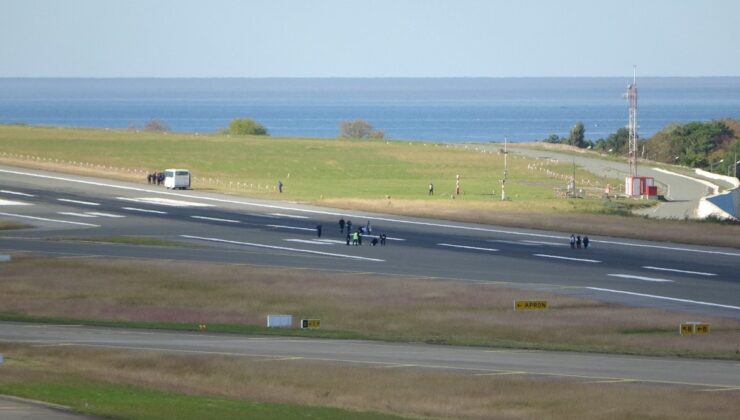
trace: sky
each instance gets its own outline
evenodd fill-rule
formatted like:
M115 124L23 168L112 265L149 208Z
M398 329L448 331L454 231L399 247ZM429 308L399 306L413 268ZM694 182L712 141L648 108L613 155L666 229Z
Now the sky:
M174 0L0 0L0 77L582 77L625 76L637 64L639 76L740 76L740 0L302 0Z

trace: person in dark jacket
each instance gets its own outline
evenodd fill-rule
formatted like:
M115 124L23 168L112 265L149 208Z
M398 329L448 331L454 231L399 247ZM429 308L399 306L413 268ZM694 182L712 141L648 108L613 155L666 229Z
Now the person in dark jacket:
M583 244L584 248L588 248L590 240L589 240L588 236L584 235L583 240Z

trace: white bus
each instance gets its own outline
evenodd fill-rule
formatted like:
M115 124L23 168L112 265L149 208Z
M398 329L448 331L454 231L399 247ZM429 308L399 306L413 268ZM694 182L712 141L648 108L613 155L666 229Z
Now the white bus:
M171 189L189 189L191 185L191 179L190 172L186 169L166 169L164 173L164 184L166 188Z

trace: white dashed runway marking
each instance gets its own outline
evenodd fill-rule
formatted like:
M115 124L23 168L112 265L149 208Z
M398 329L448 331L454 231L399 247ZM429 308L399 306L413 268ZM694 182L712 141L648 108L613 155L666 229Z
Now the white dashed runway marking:
M17 201L6 200L0 199L0 206L22 206L29 205L29 203L28 203Z
M390 237L386 236L386 240L391 241L406 241L406 239L400 238ZM380 240L380 236L379 235L367 234L363 234L363 238L376 238Z
M271 227L279 229L288 229L293 230L310 231L315 232L316 230L315 228L311 228L295 227L291 226L279 225L268 224L267 227Z
M14 217L26 219L51 222L83 226L94 227L101 227L98 225L88 223L68 221L31 216L25 215L6 213L0 213L0 216L5 216Z
M673 280L667 279L658 278L654 278L642 276L623 274L608 274L608 276L622 278L630 279L634 279L653 282L673 282Z
M97 216L83 213L69 212L57 212L57 214L71 216L75 217L90 218L94 218Z
M540 244L531 243L524 241L503 240L488 240L488 242L500 243L524 246L536 246Z
M334 244L325 241L319 240L312 240L296 239L292 238L290 239L284 239L284 241L290 242L303 243L319 245L328 245L330 246Z
M175 207L212 207L214 205L197 202L170 199L166 198L154 197L130 198L126 197L117 197L118 200L129 201L141 203L166 206Z
M546 258L558 259L574 261L583 262L595 263L599 263L602 262L598 260L581 258L568 257L552 255L542 254L533 254L534 256Z
M240 221L231 219L226 219L210 217L202 216L197 216L193 215L195 216L190 216L191 218L204 220L228 223L236 224L241 223Z
M116 214L101 212L86 212L86 214L96 216L102 217L117 218L125 218L125 216Z
M536 241L534 240L523 240L520 242L528 243L536 245L540 245L561 246L569 246L569 244L562 243L556 242Z
M263 244L235 241L217 238L212 238L187 235L180 235L180 237L191 239L240 245L291 252L312 254L315 255L335 257L352 259L376 262L386 262L382 259L373 258L351 255L332 253L310 250L277 246Z
M0 190L0 193L14 195L22 196L27 197L35 197L35 195L26 193L13 191L7 190Z
M56 200L58 201L68 203L85 205L90 206L98 206L101 204L100 203L84 201L69 199L60 198Z
M499 251L498 249L469 246L452 244L444 243L438 243L439 246L457 248L473 250L482 251L495 252Z
M129 207L122 207L123 210L133 211L147 213L157 214L161 214L163 215L168 213L164 211L137 208Z
M694 271L691 271L676 269L667 268L650 266L643 266L643 268L653 270L673 272L680 273L697 275L704 276L715 276L718 274L712 273Z
M307 219L310 217L298 215L294 215L281 213L270 213L271 215L280 217L284 217L300 219Z

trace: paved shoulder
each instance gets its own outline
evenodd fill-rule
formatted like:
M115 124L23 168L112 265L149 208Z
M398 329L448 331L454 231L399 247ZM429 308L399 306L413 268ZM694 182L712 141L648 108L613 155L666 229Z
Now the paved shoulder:
M0 419L29 420L74 420L95 419L92 417L75 413L66 407L49 404L8 396L0 395Z

